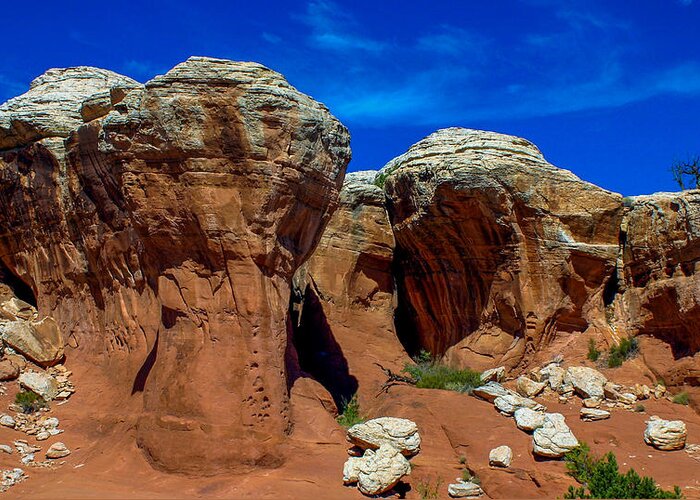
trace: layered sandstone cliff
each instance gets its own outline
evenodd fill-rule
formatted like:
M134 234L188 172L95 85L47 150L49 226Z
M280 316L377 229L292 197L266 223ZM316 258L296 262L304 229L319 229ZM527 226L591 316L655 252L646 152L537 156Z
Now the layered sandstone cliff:
M648 348L641 348L645 363L667 384L692 386L698 397L700 385L700 191L687 191L678 193L660 193L632 198L622 226L622 267L618 275L620 294L615 304L615 325L621 334L641 335Z
M53 314L64 332L80 349L82 362L98 363L112 379L119 403L144 395L138 426L138 443L157 467L178 472L212 473L247 465L275 465L282 459L277 447L291 427L285 367L287 305L292 275L314 248L335 207L350 152L348 131L320 104L292 88L282 76L258 64L194 57L144 85L91 67L49 71L32 85L32 90L0 108L0 257L7 269L33 289L40 312Z
M385 167L388 208L396 241L396 267L403 321L411 331L404 335L415 340L414 349L421 347L440 354L448 352L453 361L479 368L505 363L512 367L562 332L608 329L604 308L604 288L616 265L622 208L621 196L599 188L547 163L537 148L524 139L488 132L454 128L441 130L412 146L407 153L393 160Z

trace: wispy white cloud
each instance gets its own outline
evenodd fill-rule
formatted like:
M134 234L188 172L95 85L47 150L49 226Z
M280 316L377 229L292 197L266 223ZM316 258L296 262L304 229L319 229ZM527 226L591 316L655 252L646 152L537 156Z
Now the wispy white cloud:
M266 32L262 32L261 37L267 42L273 44L277 44L281 42L282 38L279 36L272 33Z
M420 50L433 54L443 54L453 56L462 56L466 55L475 56L481 56L487 48L489 44L487 38L471 31L449 25L441 25L437 30L420 36L416 42L416 47Z
M593 11L587 3L564 3L547 0L527 0L550 16L552 23L540 23L541 30L499 39L498 45L478 30L444 24L429 26L419 33L407 33L404 38L381 39L363 35L356 19L328 0L311 0L303 14L294 19L309 28L307 42L318 49L313 62L326 68L324 75L310 70L311 77L294 82L326 103L342 120L364 126L411 125L429 126L472 125L477 122L540 117L587 110L618 107L663 95L700 95L700 59L652 66L639 64L639 50L630 25L603 12ZM287 47L283 52L289 60L299 57L298 65L308 69L308 56Z
M313 0L307 4L306 13L298 17L310 30L310 42L315 46L321 49L336 51L358 50L377 53L382 51L387 47L386 43L358 33L356 28L357 24L354 19L338 5L328 0Z

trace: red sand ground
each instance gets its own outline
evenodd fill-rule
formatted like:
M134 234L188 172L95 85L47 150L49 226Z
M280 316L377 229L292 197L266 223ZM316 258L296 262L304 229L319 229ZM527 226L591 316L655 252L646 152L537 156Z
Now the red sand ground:
M52 442L63 441L73 451L63 464L52 470L24 467L30 478L7 493L12 497L131 498L216 497L239 498L362 498L355 488L342 486L342 466L347 456L344 432L318 402L308 399L296 402L301 420L288 447L286 464L277 469L252 471L248 474L199 478L165 474L152 469L135 444L134 421L106 413L110 387L97 375L76 370L73 379L78 391L67 404L53 407L52 414L60 419L64 433L40 444L45 451ZM465 456L469 467L480 477L487 496L493 498L561 497L573 481L566 475L563 461L536 461L531 452L531 437L516 428L513 420L502 416L488 403L469 396L447 391L397 387L378 398L367 409L369 416L389 415L410 418L418 423L423 439L422 452L412 460L413 471L406 481L411 487L406 498L418 498L418 483L441 481L441 497L446 497L446 485L461 474L460 456ZM684 420L688 426L688 443L700 443L700 418L692 409L661 400L645 400L646 414L615 409L610 420L598 422L581 422L578 417L579 399L573 399L563 406L552 399L543 401L551 411L561 412L578 438L588 443L596 454L614 451L623 470L632 465L640 474L651 475L666 489L678 483L687 498L700 498L700 461L691 458L685 451L661 452L643 444L644 421L651 415ZM488 467L488 450L503 444L513 447L514 457L511 469L501 470ZM7 468L20 466L18 454L0 456L0 467ZM8 443L25 435L0 427L0 442ZM613 380L629 375L635 370L629 361L629 368L611 371ZM6 406L16 391L15 383L7 383L7 394L0 403Z

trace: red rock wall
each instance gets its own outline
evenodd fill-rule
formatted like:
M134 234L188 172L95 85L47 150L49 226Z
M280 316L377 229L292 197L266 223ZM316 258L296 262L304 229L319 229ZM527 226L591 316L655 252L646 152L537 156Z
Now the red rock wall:
M620 196L603 190L547 163L535 146L522 139L494 133L461 129L444 129L422 140L386 166L384 172L392 172L386 182L389 212L397 243L396 256L400 299L405 305L406 323L413 326L419 346L440 354L446 353L452 362L478 369L504 363L513 367L553 340L559 332L583 331L590 327L607 330L602 294L615 265L622 208Z
M291 277L315 246L336 205L345 167L350 157L348 132L324 107L290 87L280 75L255 64L193 58L139 88L112 90L113 112L76 130L65 143L53 138L1 153L0 180L4 194L0 227L0 255L7 266L34 288L41 311L50 311L85 354L105 368L124 398L143 392L143 412L138 423L138 443L157 467L177 472L214 473L243 466L277 464L283 459L277 447L290 428L285 365L287 309Z

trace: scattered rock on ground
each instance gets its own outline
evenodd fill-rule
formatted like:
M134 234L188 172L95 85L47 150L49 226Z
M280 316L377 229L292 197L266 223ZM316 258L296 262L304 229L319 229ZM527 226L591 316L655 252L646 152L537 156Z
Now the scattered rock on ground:
M491 450L489 454L489 465L497 467L510 467L513 455L512 449L508 446L504 445L498 447Z
M621 396L622 386L611 382L606 382L603 387L604 393L604 397L609 400L614 401L618 400Z
M500 382L504 379L505 375L505 366L500 366L500 367L489 369L485 371L481 374L481 380L482 384L493 381L496 382Z
M46 458L51 459L56 459L63 458L70 455L71 451L67 448L65 444L61 442L57 442L52 444L46 452Z
M508 395L498 397L494 400L494 404L501 413L510 416L512 416L517 409L522 408L529 408L538 411L546 411L546 407L531 399L514 394L506 394Z
M9 359L0 360L0 381L7 381L16 379L19 376L20 370L19 366L18 366Z
M417 425L410 420L401 418L389 417L379 417L350 427L347 432L347 438L354 444L362 448L376 449L385 444L389 444L408 457L417 454L420 450L421 440Z
M583 407L586 408L599 408L602 402L599 399L595 398L587 398L583 400L582 401Z
M524 397L531 398L536 396L542 392L546 386L546 384L541 382L537 382L530 379L524 376L520 376L517 380L516 385L517 392Z
M479 485L475 483L471 482L459 482L459 483L448 484L448 493L450 497L457 498L461 498L478 497L483 495L483 491Z
M579 445L578 441L565 422L564 415L557 413L545 413L543 425L535 430L533 436L533 453L540 456L552 458L560 458L569 451Z
M2 452L8 454L12 454L13 452L13 450L11 446L4 444L0 444L0 452Z
M9 346L41 366L48 366L57 362L63 357L64 353L63 349L64 343L59 327L53 318L47 317L39 321L30 321L20 320L5 322L0 322L0 337Z
M585 398L595 398L602 399L604 396L604 386L608 379L601 373L593 368L582 366L574 366L568 368L565 378L565 383L568 382L572 385L576 393Z
M552 390L560 392L562 388L566 371L556 363L551 363L539 370L540 380L543 382L547 382Z
M1 484L0 491L7 491L9 488L22 481L26 478L26 476L23 470L19 468L13 468L15 469L2 470L2 480Z
M4 414L0 417L0 425L5 426L3 427L15 428L16 424L15 420L12 416Z
M20 385L42 397L47 402L52 400L58 393L58 383L52 376L42 372L30 372L32 371L22 373L19 378Z
M580 411L580 418L585 421L593 421L604 420L610 418L610 412L601 409L593 408L582 408Z
M536 411L530 408L519 408L514 413L516 425L519 429L529 432L531 432L543 425L544 421L544 413L540 411Z
M677 450L684 448L687 437L687 429L685 423L679 420L671 421L662 419L657 416L652 416L647 422L647 426L644 433L644 441L657 449L666 451Z
M493 403L497 397L502 396L511 395L515 393L507 389L500 384L492 381L487 383L472 390L472 394L475 396L490 402Z
M383 493L394 487L402 477L409 474L411 469L410 464L404 455L390 444L384 443L375 451L371 450L367 450L364 456L360 459L357 472L358 482L358 489L366 495L375 495Z
M637 396L629 392L626 392L619 395L618 399L621 403L629 405L633 404L637 402Z

